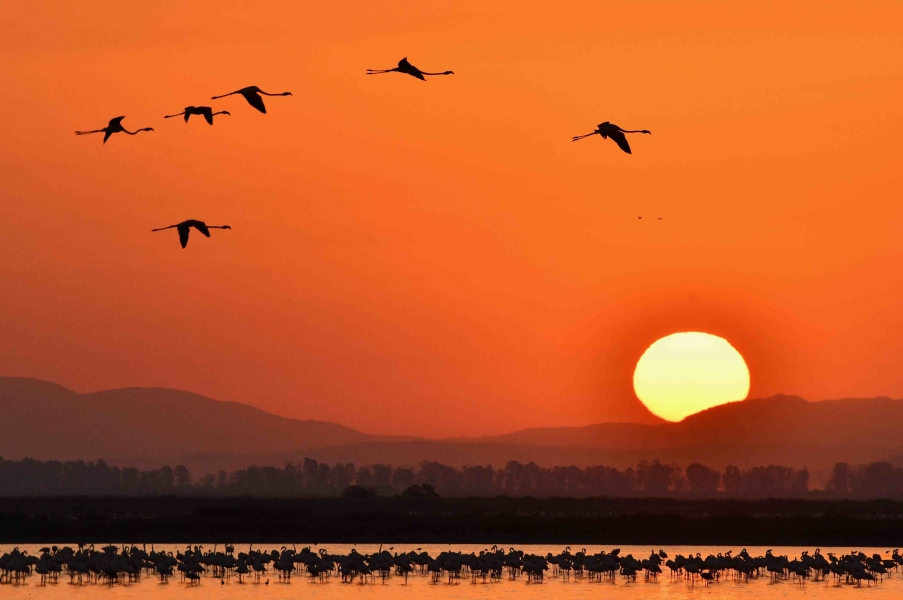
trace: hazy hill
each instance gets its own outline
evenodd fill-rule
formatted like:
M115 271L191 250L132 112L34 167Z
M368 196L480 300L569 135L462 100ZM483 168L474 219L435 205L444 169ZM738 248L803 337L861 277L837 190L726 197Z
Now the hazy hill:
M903 437L897 424L903 420L903 401L887 398L831 400L819 402L809 402L797 396L778 395L764 399L753 399L712 408L690 416L678 423L664 423L656 425L609 423L580 427L534 428L499 436L472 438L458 438L459 442L567 446L589 446L603 448L673 448L697 446L811 444L821 446L865 445L870 446L903 446Z
M104 459L113 463L131 462L142 465L160 466L160 461L191 456L243 455L261 457L313 448L352 444L367 441L397 441L405 438L369 435L331 422L283 418L240 403L216 401L193 393L161 388L126 388L87 394L78 394L59 385L34 379L0 377L0 456L10 459L28 457L39 459Z
M647 424L609 423L583 427L535 428L498 436L431 440L368 435L334 423L285 419L239 403L215 401L196 394L159 388L130 388L80 395L56 384L28 379L0 377L0 455L10 459L28 456L40 459L104 459L111 463L147 467L183 463L196 472L267 464L278 465L308 457L331 463L414 465L427 460L458 466L470 464L503 465L510 460L553 465L606 465L624 468L644 459L675 463L682 466L698 461L719 469L730 463L743 467L772 464L810 468L819 480L837 462L863 463L903 454L903 401L884 398L808 402L796 396L778 396L729 404L695 414L678 423Z
M903 435L899 425L903 420L903 401L886 398L833 400L820 402L808 402L796 396L777 396L723 405L692 415L681 422L653 425L610 423L582 427L536 428L518 431L507 435L434 441L416 440L388 444L373 442L316 450L308 453L319 460L359 462L363 456L370 462L387 462L396 465L431 459L450 465L477 464L502 465L509 460L534 461L543 466L575 464L581 466L602 464L622 468L635 465L639 460L659 460L685 466L693 462L700 462L719 469L728 464L746 467L774 464L810 468L817 480L824 480L827 472L837 462L861 463L885 459L903 453Z

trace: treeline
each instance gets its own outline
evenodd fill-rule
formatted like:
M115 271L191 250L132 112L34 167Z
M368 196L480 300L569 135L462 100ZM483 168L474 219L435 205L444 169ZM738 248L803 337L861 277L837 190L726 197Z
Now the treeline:
M180 466L146 470L111 466L102 461L40 461L29 459L11 461L0 459L0 496L84 495L89 496L146 496L169 495L290 497L364 497L371 495L486 497L502 496L523 497L631 497L635 496L716 497L801 497L809 492L809 471L774 465L747 469L728 466L723 473L696 462L685 469L655 461L642 461L636 467L623 470L602 466L585 467L565 466L548 468L512 461L498 469L488 466L469 466L458 469L435 462L424 462L417 469L378 464L358 467L350 463L330 465L309 459L281 467L253 466L230 473L223 471L194 478L186 467ZM867 480L850 475L846 492L855 495L857 482Z
M831 478L826 486L826 490L839 497L864 498L903 498L903 469L886 462L875 462L864 465L852 466L847 463L838 463L834 466Z

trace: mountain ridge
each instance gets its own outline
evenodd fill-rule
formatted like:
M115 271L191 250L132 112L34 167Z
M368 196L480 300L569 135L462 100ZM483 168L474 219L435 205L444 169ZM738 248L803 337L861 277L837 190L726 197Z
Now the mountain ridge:
M0 377L0 455L8 459L102 460L123 466L155 467L164 464L186 464L194 471L243 468L251 464L278 466L310 457L322 462L387 463L402 467L430 460L460 467L466 464L502 464L514 460L550 466L571 464L628 467L640 460L659 460L684 466L696 461L718 468L731 463L742 467L771 464L826 470L838 462L867 462L903 454L903 440L895 424L903 420L903 401L884 397L865 399L848 398L810 402L798 396L780 395L726 404L701 411L677 423L605 423L576 427L537 427L494 436L435 439L367 434L329 421L288 419L238 402L221 401L177 389L133 387L79 394L52 382L35 379Z
M131 387L80 394L54 383L36 379L0 377L0 455L10 458L30 457L40 459L103 459L115 460L160 455L236 452L243 453L272 454L310 448L377 440L388 442L410 439L405 437L368 434L328 421L300 420L281 417L242 403L216 400L189 392L164 388Z

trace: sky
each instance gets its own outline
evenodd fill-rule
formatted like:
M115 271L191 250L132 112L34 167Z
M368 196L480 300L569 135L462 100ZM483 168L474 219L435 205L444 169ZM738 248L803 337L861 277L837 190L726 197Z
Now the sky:
M724 337L745 357L750 371L751 398L787 392L809 399L903 395L902 204L903 8L898 2L663 2L399 1L306 3L249 1L125 2L9 2L0 15L0 179L0 374L49 379L81 392L128 386L172 387L250 404L287 417L336 421L368 432L441 437L509 432L518 428L648 419L630 387L633 369L646 347L665 334L697 330ZM192 218L233 227L179 248L176 233L149 230ZM603 121L653 133L631 136L632 156L597 136L571 143ZM293 96L267 98L268 115L259 114L237 96L211 102L210 97L251 85ZM366 68L392 68L404 56L423 70L456 72L424 82L399 74L366 76ZM229 111L213 125L161 118L193 103ZM155 132L110 138L72 135L76 129L98 129L119 114L130 129L152 126Z

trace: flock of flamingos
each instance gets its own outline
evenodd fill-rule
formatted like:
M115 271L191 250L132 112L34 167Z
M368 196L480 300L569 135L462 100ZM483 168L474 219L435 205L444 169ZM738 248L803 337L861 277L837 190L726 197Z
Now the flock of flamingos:
M314 551L310 547L255 550L252 544L245 553L228 544L221 549L204 550L203 546L188 546L184 552L147 551L146 547L110 545L99 549L85 545L41 548L37 557L17 548L0 556L0 583L24 584L30 576L39 575L41 585L58 582L61 575L68 576L71 584L133 584L149 576L167 582L174 577L189 585L199 585L204 577L216 584L255 582L269 585L271 575L280 582L289 583L293 577L306 577L321 583L337 579L344 583L373 583L378 579L403 578L406 584L409 576L430 576L431 583L469 581L498 582L504 579L541 583L546 576L582 581L633 584L639 580L654 581L667 569L671 580L706 585L723 580L748 581L768 577L771 582L788 581L801 585L808 581L861 586L863 581L869 586L899 571L903 558L895 549L888 558L856 552L840 556L805 551L797 558L773 554L770 549L763 556L752 556L744 549L734 556L731 551L703 557L699 554L669 558L665 550L652 551L647 559L621 555L620 549L589 554L585 549L571 554L570 546L559 554L535 555L511 547L507 551L495 546L477 553L445 551L434 557L421 549L393 554L394 547L365 555L353 549L347 554L331 554L324 548Z
M625 133L635 133L652 134L647 130L625 130L609 122L598 124L598 128L589 134L572 137L572 142L597 134L604 139L610 138L625 152L630 155L631 151ZM236 95L242 96L250 105L261 113L268 112L262 96L292 96L291 92L273 93L265 92L256 86L249 86L224 95L210 97L214 100ZM210 229L231 229L230 225L213 226L199 220L191 219L177 224L151 230L155 232L174 228L178 231L182 248L186 248L191 228L195 229L206 237L210 237ZM379 70L367 69L367 75L382 74L396 72L412 76L422 81L426 81L426 76L454 75L454 71L432 72L425 72L412 65L406 58L401 59L396 68ZM115 133L125 133L131 136L141 132L155 131L150 126L131 131L127 130L122 124L123 116L112 118L106 127L100 129L84 131L75 131L76 135L103 133L103 144ZM202 115L209 125L213 125L215 115L232 115L224 110L215 112L211 106L186 106L182 112L164 117L169 118L183 116L186 124L193 115Z

